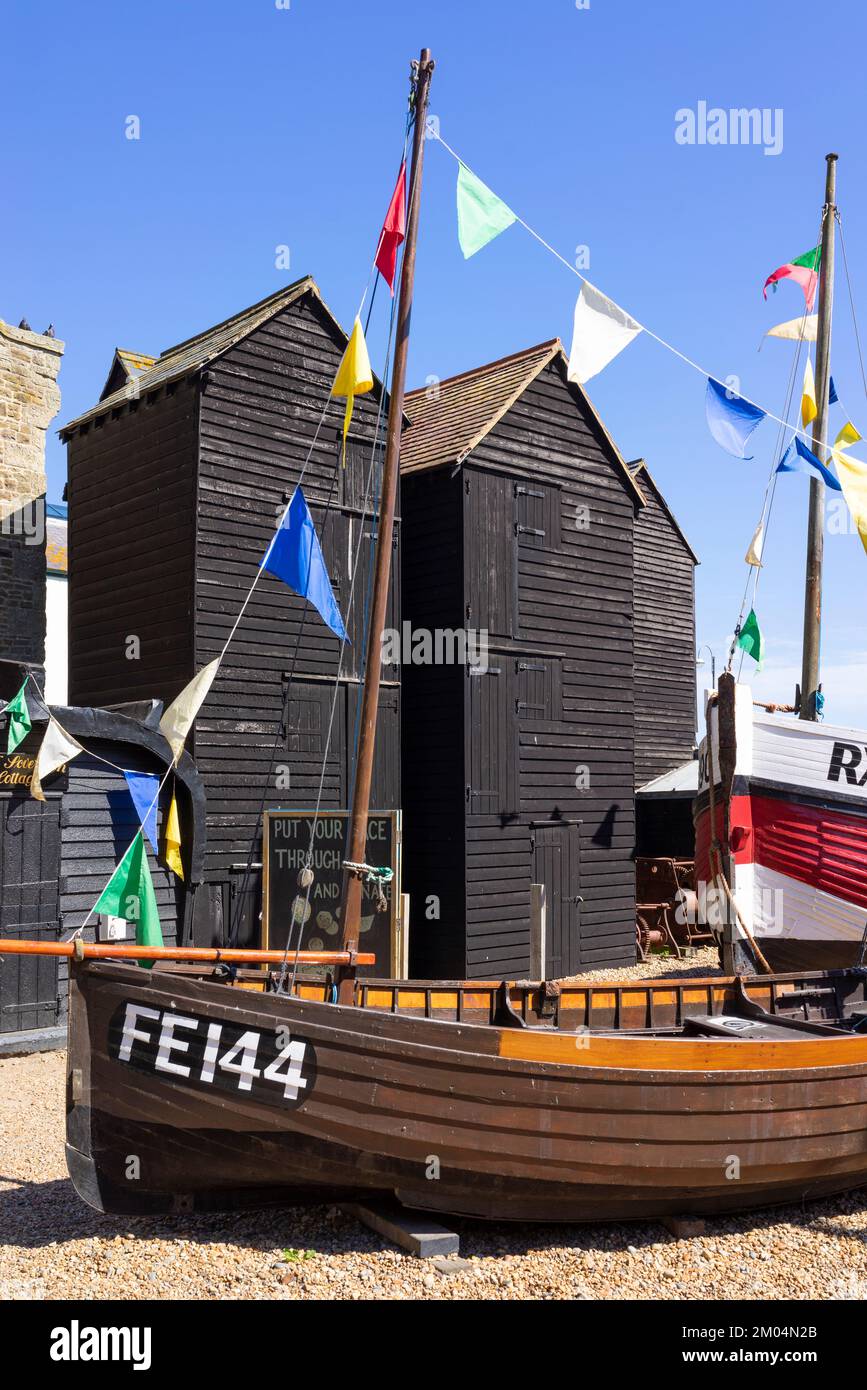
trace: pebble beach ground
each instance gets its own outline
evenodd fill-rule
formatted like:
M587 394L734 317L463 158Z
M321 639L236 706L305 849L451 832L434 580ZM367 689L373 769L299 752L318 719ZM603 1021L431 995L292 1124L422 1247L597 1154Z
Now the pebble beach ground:
M677 1239L658 1223L553 1228L452 1222L461 1235L461 1267L435 1265L399 1251L336 1208L287 1209L242 1215L129 1220L101 1216L79 1200L67 1178L63 1150L65 1057L61 1051L0 1060L0 1299L392 1299L517 1300L578 1299L862 1299L867 1297L867 1190L813 1204L708 1221L703 1235ZM645 968L595 973L593 979L712 972L715 952L678 962L654 960Z

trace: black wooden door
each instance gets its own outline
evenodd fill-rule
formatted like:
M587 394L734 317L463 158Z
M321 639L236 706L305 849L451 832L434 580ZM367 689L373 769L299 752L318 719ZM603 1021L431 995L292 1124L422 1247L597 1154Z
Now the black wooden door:
M396 686L381 686L379 697L370 804L372 809L393 810L400 808L400 692ZM359 737L362 690L361 685L351 685L347 687L346 709L347 789L344 805L350 807L354 792Z
M508 657L492 656L492 664L484 668L467 667L468 694L466 712L466 764L468 776L466 796L468 814L512 818L519 812L517 729L512 671L514 664Z
M60 933L60 909L59 896L61 833L60 829L61 797L50 798L43 804L29 797L0 797L0 936L41 941L57 941ZM58 960L52 957L6 957L0 965L0 1032L12 1032L54 1025L58 1017Z
M533 882L544 884L546 889L547 925L545 974L550 980L577 973L580 961L580 870L578 825L557 822L532 827L531 845L533 868Z
M466 501L464 536L465 612L466 626L480 632L487 632L491 638L516 636L517 632L517 558L515 521L514 483L511 478L477 470L466 471L464 481Z

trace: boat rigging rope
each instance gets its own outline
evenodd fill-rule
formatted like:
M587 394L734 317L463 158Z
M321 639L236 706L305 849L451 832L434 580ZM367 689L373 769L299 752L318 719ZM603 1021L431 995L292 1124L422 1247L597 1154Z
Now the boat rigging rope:
M313 881L312 871L301 885L305 888L305 898L299 912L297 898L294 903L284 954L275 988L278 993L285 990L289 956L292 951L293 936L297 934L289 990L290 994L294 991L303 930L310 912L310 897ZM368 506L377 473L377 453L382 454L382 433L385 390L380 393L362 509L358 542L353 560L347 612L351 611L364 536L363 518L368 514ZM341 643L321 766L316 805L313 816L309 845L305 861L305 871L310 869L313 846L323 793L346 642L345 637ZM393 345L398 299L392 296L382 381L387 379ZM415 118L411 103L405 126L403 154L404 161ZM378 505L371 516L374 532L378 524ZM409 203L411 207L414 190L412 185L409 194ZM366 674L362 666L362 678Z
M352 611L357 576L364 537L363 518L367 513L377 461L377 453L381 454L381 441L385 390L380 395L362 508L362 523L359 527L359 535L352 566L347 615ZM296 898L277 984L277 992L284 991L290 953L293 951L293 935L297 934L289 993L294 991L303 930L309 915L309 906L313 877L305 885L305 898L300 910ZM322 799L346 644L345 637L341 642L323 753L317 795L305 864L308 869L311 865L313 846ZM392 300L384 370L387 374L393 343L396 312L396 300ZM373 523L377 522L377 515L373 516Z
M721 886L730 906L734 910L737 922L749 943L757 962L767 974L773 973L769 964L761 951L755 938L744 920L722 867L722 846L718 832L715 797L715 773L713 753L713 733L710 719L708 719L707 730L710 832L710 866L713 885L718 888ZM715 704L717 716L717 730L719 734L719 698L715 695L708 707L708 713Z
M777 465L782 454L783 437L787 430L792 430L793 435L804 433L788 423L804 339L803 334L809 310L805 302L798 336L795 345L785 396L782 418L774 416L778 421L778 429L774 449L771 456L771 466L763 497L760 522L764 527L764 545L767 541L777 486ZM748 564L748 570L737 623L728 656L726 670L731 671L744 618L751 582L753 586L752 603L754 608L762 568ZM826 213L823 206L817 243L821 242ZM745 653L742 649L737 678L741 677Z
M842 217L838 208L836 211L836 219L840 234L840 241L846 281L852 316L860 368L865 395L867 398L867 375L865 369L857 318L846 253Z

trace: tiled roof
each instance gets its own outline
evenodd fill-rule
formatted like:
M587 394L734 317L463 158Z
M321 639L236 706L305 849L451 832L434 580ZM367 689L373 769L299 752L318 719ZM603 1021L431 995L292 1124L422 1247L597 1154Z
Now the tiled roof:
M411 423L401 439L401 472L408 473L462 460L482 439L520 396L540 371L563 349L558 338L440 382L435 388L424 388L407 393L404 406Z
M116 355L126 371L128 375L132 376L149 369L157 359L148 355L117 348Z
M162 385L184 377L190 372L201 368L309 291L322 298L312 277L305 277L204 332L167 349L144 370L88 411L61 427L60 434L64 435L78 426Z
M423 388L406 394L405 409L411 423L401 438L401 472L405 474L461 462L484 438L514 404L544 368L557 358L565 365L568 360L561 341L556 338L438 383L436 388ZM645 499L630 470L583 388L573 384L610 447L615 462L639 506L645 506Z

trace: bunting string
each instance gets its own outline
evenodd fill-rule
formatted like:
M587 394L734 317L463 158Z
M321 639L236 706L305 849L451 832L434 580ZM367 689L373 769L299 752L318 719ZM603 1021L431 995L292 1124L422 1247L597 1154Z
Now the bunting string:
M630 314L628 316L641 331L706 379L718 381L719 377L706 369L667 340ZM598 288L583 275L580 270L551 245L541 234L518 214L514 212L514 221L520 225L545 249L579 280L598 292ZM810 439L805 431L794 426L747 396L741 395L741 400L786 429L791 429L805 439ZM429 126L428 135L442 146L462 168L466 169L480 182L479 177L438 131Z

